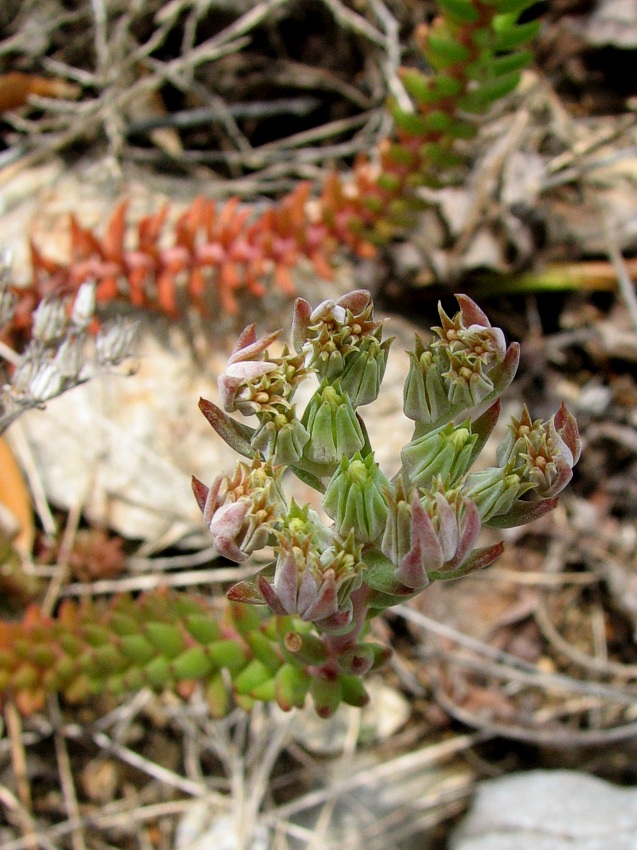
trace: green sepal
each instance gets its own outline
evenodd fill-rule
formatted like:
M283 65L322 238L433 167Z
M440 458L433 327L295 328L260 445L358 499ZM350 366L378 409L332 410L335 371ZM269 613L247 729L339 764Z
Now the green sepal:
M131 668L126 672L122 678L122 682L125 689L130 692L140 690L148 684L141 668Z
M217 719L221 719L227 715L230 709L230 696L222 673L219 671L212 676L206 685L205 692L206 700L212 716Z
M446 135L454 139L469 140L473 139L477 135L478 129L475 125L467 121L457 120L452 122L448 129L446 131Z
M51 670L54 676L60 683L64 683L72 679L77 671L77 665L75 661L67 656L64 656L57 661Z
M470 0L437 0L437 4L444 15L459 23L473 23L479 19L479 13Z
M433 131L443 133L447 133L454 123L450 115L446 111L435 109L433 109L426 114L425 118L428 128Z
M234 689L237 694L247 695L251 695L254 688L273 678L273 670L258 659L253 659L234 677L233 684Z
M541 27L541 20L536 20L521 24L512 25L509 21L507 16L503 16L507 20L501 20L499 16L494 19L494 28L496 32L495 50L498 52L505 52L516 48L530 41L536 37Z
M219 639L220 635L220 629L218 624L213 618L211 614L192 614L185 617L184 624L190 636L203 645Z
M366 644L372 648L374 659L371 671L377 670L383 667L390 659L393 653L391 648L385 645L372 642Z
M465 161L465 157L446 147L442 147L439 143L427 143L421 146L420 151L422 156L431 164L442 169L452 169L462 165ZM424 175L425 179L429 179L428 175Z
M164 687L171 679L171 675L169 663L165 657L158 656L143 667L143 673L146 680L152 687Z
M32 688L38 684L40 679L40 674L37 668L27 663L23 663L11 674L10 683L11 689L18 691Z
M250 441L256 430L233 419L213 403L201 397L199 401L199 408L209 423L220 437L236 452L251 459L255 456L255 452L250 443Z
M366 690L363 682L358 676L342 674L339 678L341 689L342 700L347 704L356 707L361 708L368 704L370 697Z
M310 690L316 712L321 717L325 719L331 717L340 705L342 698L342 688L340 678L326 678L322 676L316 676L312 678Z
M168 658L173 658L185 649L185 642L184 637L180 630L177 626L168 623L158 622L150 622L145 624L144 632L146 637L158 651Z
M234 701L237 707L248 713L252 711L255 701L252 697L246 694L242 694L234 693Z
M170 604L171 610L175 613L178 618L182 619L193 616L200 616L206 614L206 605L197 597L193 597L186 594L175 594L171 597Z
M205 648L201 646L194 646L185 651L172 660L170 667L172 674L178 679L190 679L195 680L200 679L210 673L213 667L213 663Z
M253 631L246 635L245 638L254 656L272 670L275 671L281 666L282 659L277 647L261 631Z
M395 164L401 164L409 167L413 162L413 154L401 145L395 144L392 145L388 154L388 159ZM369 194L359 199L363 208L375 214L379 214L383 212L385 203L378 195L369 195Z
M489 25L475 28L470 33L471 42L480 49L481 55L480 60L487 64L494 51L494 47L496 36L490 24Z
M66 700L71 703L78 703L86 701L94 692L94 687L88 676L82 674L74 679L64 690L63 694Z
M287 711L294 707L302 708L312 680L310 675L306 672L291 664L284 664L277 672L274 682L275 686L276 701L282 710Z
M119 638L119 645L123 654L132 661L137 664L144 664L151 660L156 654L156 650L146 638L139 634L131 634Z

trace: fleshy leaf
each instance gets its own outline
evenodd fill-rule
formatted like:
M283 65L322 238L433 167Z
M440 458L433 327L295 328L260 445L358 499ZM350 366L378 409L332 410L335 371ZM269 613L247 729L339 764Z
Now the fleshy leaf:
M259 577L270 582L274 579L275 567L276 563L272 562L248 578L237 583L230 588L226 595L229 600L242 603L256 605L263 605L267 604L259 587Z
M238 422L229 416L212 402L202 398L199 401L199 408L218 435L236 452L251 459L255 457L255 452L250 443L255 430L244 424Z
M557 505L559 500L557 497L538 501L527 501L517 500L509 511L504 514L492 517L482 524L485 526L496 528L509 528L523 525L538 519L553 510Z

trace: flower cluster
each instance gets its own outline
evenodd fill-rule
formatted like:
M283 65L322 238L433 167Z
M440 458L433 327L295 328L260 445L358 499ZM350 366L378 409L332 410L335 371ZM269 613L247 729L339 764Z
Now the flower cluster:
M139 686L170 687L187 696L198 681L216 717L236 705L249 709L255 700L275 701L285 710L311 699L319 716L328 717L341 702L360 707L368 700L362 677L387 661L389 650L368 637L368 621L388 608L423 591L431 582L454 579L492 563L503 549L502 543L479 547L482 526L501 527L523 524L553 509L581 452L576 423L564 406L547 421L533 420L525 408L509 425L491 468L472 469L499 417L499 396L514 374L518 347L506 345L502 334L467 296L458 296L460 311L450 318L440 309L441 323L428 346L418 338L405 384L405 413L415 421L413 439L401 449L401 470L390 480L377 463L360 410L377 396L391 341L383 339L383 321L375 321L370 294L361 289L313 308L303 300L296 301L291 348L282 345L277 333L258 338L253 326L243 332L219 381L223 408L201 399L200 408L217 433L242 456L231 473L217 475L210 486L193 477L193 490L217 551L225 557L248 566L253 555L260 552L261 568L229 590L230 602L223 617L216 617L207 602L188 595L159 593L114 598L109 606L64 603L55 619L31 609L22 623L0 623L0 690L11 694L25 713L41 708L47 692L58 691L73 702L104 691L116 694ZM296 475L321 495L324 515L287 497L285 475ZM292 397L300 381L313 376L318 386L298 419ZM45 315L37 319L39 335L55 323ZM255 428L230 414L257 416Z
M384 375L391 339L383 339L384 322L375 319L370 293L360 289L312 308L303 298L296 301L292 325L292 344L276 356L269 351L279 340L279 332L258 339L252 325L243 332L218 383L224 410L205 400L200 406L218 434L240 453L253 459L251 467L241 461L233 476L219 476L209 489L194 478L195 493L219 553L239 562L261 547L270 546L274 557L270 564L230 589L230 600L268 606L274 616L294 617L311 628L303 641L321 649L312 674L332 682L346 657L366 655L359 640L370 617L426 588L432 581L454 579L492 563L502 551L502 542L481 549L477 544L482 526L502 527L523 524L551 510L570 478L581 449L576 423L564 406L547 422L533 421L525 407L519 419L512 420L496 455L496 466L471 471L499 419L501 393L508 387L516 371L520 347L505 342L504 335L469 297L458 294L459 311L451 317L440 307L440 322L428 346L417 336L404 389L404 413L415 422L413 439L401 449L401 470L390 481L376 462L359 409L375 401ZM283 472L286 468L321 493L326 522L311 508L285 499ZM313 374L319 384L299 419L291 401L296 385ZM254 429L228 415L233 412L256 415L260 424Z

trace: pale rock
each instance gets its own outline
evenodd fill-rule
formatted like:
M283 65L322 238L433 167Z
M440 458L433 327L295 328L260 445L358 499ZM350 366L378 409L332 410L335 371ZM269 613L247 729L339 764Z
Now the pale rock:
M485 781L480 785L468 814L454 833L449 844L450 850L572 850L635 850L637 846L637 789L618 787L588 774L565 770L547 771L538 770Z

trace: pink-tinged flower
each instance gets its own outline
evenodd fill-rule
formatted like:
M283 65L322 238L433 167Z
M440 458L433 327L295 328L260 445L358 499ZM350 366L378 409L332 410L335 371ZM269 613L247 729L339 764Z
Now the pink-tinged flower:
M258 340L256 336L256 326L253 324L246 327L240 336L228 360L225 372L218 379L219 392L223 407L228 412L238 410L246 415L250 415L260 410L258 389L263 378L278 368L277 364L263 358L264 352L280 335L281 331L272 332Z
M310 370L304 367L302 355L290 352L286 344L279 357L270 357L267 347L278 338L281 332L277 331L257 339L254 325L250 325L242 333L228 361L225 372L218 379L219 391L223 407L228 413L237 410L246 415L265 413L277 414L284 413L290 408L290 401L298 384L310 375Z
M523 479L533 485L532 498L548 499L557 496L566 486L572 478L573 468L581 454L581 442L576 422L563 403L558 412L546 422L539 420L532 421L525 405L519 420L514 418L509 426L509 432L497 452L498 463L502 466L507 464L515 469Z
M533 491L534 495L543 499L553 498L559 494L571 480L573 473L573 467L579 458L581 451L581 443L575 420L562 403L559 411L547 422L542 424L542 433L528 437L528 447L522 455L526 460L526 474L530 480L537 484L537 488Z
M414 487L408 498L399 484L395 496L390 501L390 515L381 546L382 551L396 566L394 577L405 586L414 590L423 590L431 579L453 578L460 574L486 565L483 551L473 551L481 528L480 516L474 503L453 491L447 494L441 490L427 493L422 499ZM495 558L500 551L500 547L496 547L489 554Z
M404 408L406 415L427 428L434 428L488 402L493 403L510 384L515 374L519 359L519 344L513 343L507 348L502 330L493 327L481 309L467 295L456 295L461 310L450 318L439 304L441 326L432 328L439 338L426 347L417 336L415 350L410 353L411 364L404 390Z
M340 628L350 623L352 615L351 593L361 585L363 565L360 546L355 542L353 531L344 542L330 535L320 523L317 514L306 507L301 510L294 504L282 529L277 532L278 544L276 548L278 554L272 583L262 576L258 577L258 587L264 599L274 613L280 615L298 615L302 620L313 623L322 630L329 631Z
M295 303L292 330L292 339L295 350L304 356L306 365L316 370L320 378L335 379L342 375L347 365L352 369L351 362L361 350L368 348L368 342L372 339L379 343L382 336L382 322L374 321L371 294L366 290L353 290L335 301L330 299L324 301L312 310L308 302L300 298ZM377 355L383 359L382 370L386 359L388 344L375 346ZM366 387L365 397L369 396L369 391ZM363 376L358 376L359 383Z
M247 559L251 553L265 546L273 529L273 524L286 508L279 486L280 473L267 464L262 464L257 456L251 467L239 461L232 476L222 474L217 477L209 489L193 475L192 484L193 490L207 526L213 538L213 544L220 554L238 563Z

